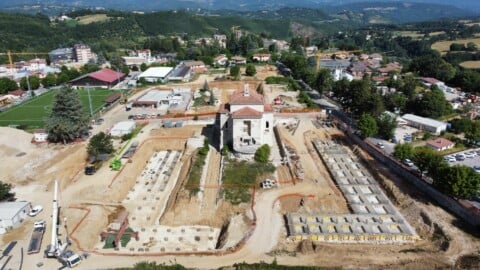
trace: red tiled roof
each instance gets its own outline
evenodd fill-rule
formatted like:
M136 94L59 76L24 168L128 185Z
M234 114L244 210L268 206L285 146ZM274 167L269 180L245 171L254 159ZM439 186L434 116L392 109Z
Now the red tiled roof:
M264 107L264 112L272 112L274 111L273 108L272 104L265 104Z
M427 142L427 144L433 147L440 149L454 144L453 142L444 138L436 138L438 139L431 140Z
M17 90L16 90L8 92L8 94L16 96L20 96L19 97L24 95L27 92L20 89L19 89Z
M235 119L250 119L255 118L253 119L258 119L262 118L263 113L253 109L254 108L249 107L245 107L243 108L238 110L232 113L232 118Z
M44 129L38 129L34 130L34 133L38 134L42 134L46 133L46 130Z
M88 77L89 77L102 81L110 83L114 82L126 75L123 73L117 72L110 69L105 68L100 70L89 74Z
M424 77L426 78L422 78L422 81L432 84L440 83L441 81L438 80L434 78L428 77Z
M235 105L262 105L264 104L264 100L262 95L257 93L256 91L249 91L249 95L247 96L244 95L244 91L240 90L233 93L230 98L230 104Z

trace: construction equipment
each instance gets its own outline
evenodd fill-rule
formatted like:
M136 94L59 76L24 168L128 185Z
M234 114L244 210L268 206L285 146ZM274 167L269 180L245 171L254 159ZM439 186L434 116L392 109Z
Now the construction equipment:
M103 161L101 160L95 160L95 161L90 163L85 167L85 171L84 171L86 175L92 175L96 173L101 167L103 163Z
M59 219L58 193L58 182L59 181L55 180L54 185L54 193L52 217L51 242L47 247L45 251L45 257L50 258L56 258L65 266L72 268L79 264L81 261L81 257L70 250L67 250L68 245L70 245L70 241L67 236L65 243L62 243L60 239L58 239Z
M10 68L13 68L14 65L13 64L12 55L44 55L48 55L48 53L42 52L12 52L9 50L8 49L7 53L0 53L0 56L5 55L9 56L8 57Z

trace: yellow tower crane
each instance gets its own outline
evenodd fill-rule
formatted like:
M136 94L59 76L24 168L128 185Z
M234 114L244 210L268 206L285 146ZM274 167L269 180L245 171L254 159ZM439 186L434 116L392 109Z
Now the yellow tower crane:
M0 53L0 57L2 55L7 55L9 63L9 67L12 68L14 67L12 57L12 55L46 55L49 53L41 52L12 52L9 50L5 53Z

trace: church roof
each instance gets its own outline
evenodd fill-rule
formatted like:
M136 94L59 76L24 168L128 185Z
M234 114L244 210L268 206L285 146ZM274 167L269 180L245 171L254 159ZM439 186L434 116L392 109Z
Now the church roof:
M240 90L233 93L230 98L230 104L233 105L263 105L264 103L264 99L262 95L257 93L256 91L249 91L247 96L246 94L245 96L244 90Z
M262 118L263 114L263 113L256 110L250 107L245 107L243 108L238 110L232 113L232 118L235 119L258 119Z

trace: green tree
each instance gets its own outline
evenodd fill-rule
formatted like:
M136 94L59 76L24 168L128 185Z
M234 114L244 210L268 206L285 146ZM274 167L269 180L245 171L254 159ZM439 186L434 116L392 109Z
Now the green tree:
M450 103L446 100L443 92L435 86L432 86L431 91L427 92L421 97L417 98L416 103L415 101L416 107L416 113L424 117L439 118L442 116L448 115L453 113L453 109Z
M446 163L441 155L437 152L430 148L420 147L415 149L413 156L413 160L415 164L419 169L422 173L427 172L428 175L435 177L438 172L438 168L446 166Z
M87 149L87 154L90 156L97 158L102 154L110 154L114 152L113 141L111 136L104 133L105 132L101 132L91 137Z
M334 82L330 71L331 70L322 68L318 73L315 81L314 86L318 91L320 94L324 93L328 93L327 94L331 92L333 88L333 84Z
M361 133L364 138L370 137L376 134L377 134L378 130L377 124L375 120L370 114L364 113L360 118L357 125Z
M397 159L402 161L406 159L411 159L413 156L414 150L411 144L409 143L404 143L402 144L396 144L394 148L394 152L393 154Z
M34 76L29 76L21 79L20 83L20 87L24 90L29 90L28 83L30 86L30 90L34 90L39 88L40 86L40 81L38 77ZM27 80L28 78L28 82L27 84Z
M462 199L470 199L477 195L480 188L480 174L476 173L472 168L465 166L459 166L458 165L451 167L443 167L438 175L434 180L433 184L441 190L446 193Z
M69 78L67 74L65 73L60 73L57 78L57 84L59 84L59 85L67 83L69 80Z
M18 86L16 82L6 77L2 77L1 79L0 77L0 94L5 94L10 91L13 91L18 89Z
M55 74L49 73L41 80L41 84L45 87L47 88L53 86L57 84L57 79Z
M46 129L48 133L48 139L52 142L62 142L65 144L77 138L79 138L88 131L88 120L85 116L78 92L72 89L64 87L65 88L60 89L55 96L52 110L46 122Z
M10 192L12 187L11 184L5 183L0 181L0 201L2 201L11 196L12 194Z
M378 134L378 135L384 139L388 140L393 139L394 135L394 131L397 125L395 117L389 114L384 113L377 118Z
M230 76L231 76L236 80L238 80L240 77L240 67L238 66L232 66L234 67L230 67Z
M140 66L140 70L143 72L147 70L148 68L148 66L144 63L143 62Z
M270 156L271 150L269 145L265 144L256 150L254 157L254 160L260 163L268 163Z
M465 137L468 141L472 143L476 143L480 141L480 121L473 121L470 125L466 130L465 133Z
M246 68L245 73L247 76L254 76L256 73L256 69L254 64L247 64Z

